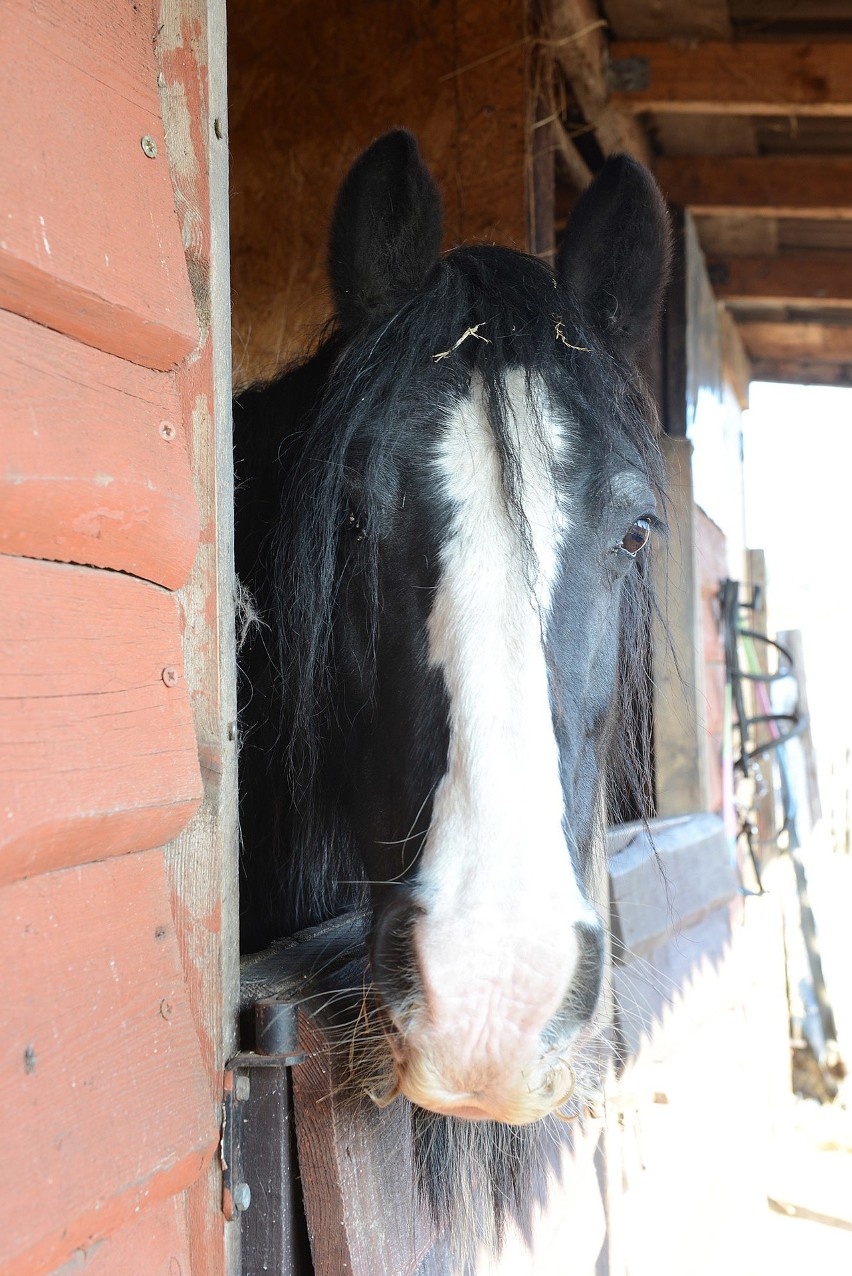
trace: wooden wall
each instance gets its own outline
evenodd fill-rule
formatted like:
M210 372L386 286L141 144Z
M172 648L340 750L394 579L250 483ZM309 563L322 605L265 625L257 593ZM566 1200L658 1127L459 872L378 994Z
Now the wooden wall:
M123 0L12 0L0 10L3 206L0 228L0 851L0 950L4 974L0 1112L11 1170L0 1208L0 1268L10 1276L72 1269L123 1274L221 1270L222 1229L204 1254L192 1201L215 1167L221 1085L222 992L220 842L213 820L229 758L200 727L222 716L215 686L218 586L215 475L204 440L212 427L214 394L207 144L207 3L126 4ZM195 839L193 871L207 890L206 917L198 916L197 890L183 888L180 853L168 847L198 811L207 836ZM198 642L199 614L210 631Z
M410 0L366 0L356 6L337 0L321 5L305 0L281 5L272 0L239 0L228 7L232 176L232 260L235 381L239 384L269 373L304 350L330 312L325 277L326 238L332 205L340 182L357 154L382 132L401 125L414 131L444 193L447 247L465 240L492 240L527 248L528 180L532 151L530 76L531 45L526 28L526 0Z

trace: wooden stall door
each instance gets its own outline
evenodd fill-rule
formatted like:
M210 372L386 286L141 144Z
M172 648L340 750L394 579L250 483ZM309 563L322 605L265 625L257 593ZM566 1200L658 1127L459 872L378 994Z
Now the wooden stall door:
M5 50L0 141L0 957L3 969L0 1115L10 1172L0 1208L0 1269L9 1276L78 1271L126 1276L223 1271L224 1247L216 1177L223 1025L228 910L223 901L228 825L233 671L219 642L220 579L228 570L217 534L214 349L223 330L211 270L210 162L226 165L224 109L214 130L208 104L225 87L207 67L210 30L225 52L221 5L128 3L123 0L10 0L0 8L0 46ZM228 412L227 357L221 382Z

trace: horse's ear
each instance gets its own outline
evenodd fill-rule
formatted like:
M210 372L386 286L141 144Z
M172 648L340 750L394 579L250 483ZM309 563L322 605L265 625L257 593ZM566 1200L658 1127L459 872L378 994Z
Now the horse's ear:
M389 313L420 288L439 256L442 232L442 210L439 192L421 159L414 136L403 129L384 134L359 157L345 179L339 193L332 221L328 260L329 274L338 318L344 329L353 332L374 317Z
M656 182L644 166L624 154L610 157L591 186L585 192L571 214L557 260L557 270L578 299L583 316L594 324L609 346L633 359L652 335L667 280L670 249L670 227L665 205Z

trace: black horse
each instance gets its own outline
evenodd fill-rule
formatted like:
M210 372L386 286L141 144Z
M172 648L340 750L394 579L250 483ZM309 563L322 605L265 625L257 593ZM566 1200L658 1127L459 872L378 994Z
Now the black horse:
M241 728L242 938L244 952L353 909L367 909L372 1038L362 1088L383 1103L400 1094L412 1102L426 1188L437 1213L451 1217L458 1175L486 1176L497 1216L524 1192L519 1155L537 1136L521 1128L552 1113L570 1117L589 1096L606 939L601 912L607 806L647 807L649 763L641 719L647 700L648 548L659 522L660 465L654 412L635 363L655 323L666 269L668 230L664 205L649 173L626 157L611 158L572 214L554 270L536 258L495 246L461 247L441 256L441 199L410 135L400 130L380 138L358 159L340 190L331 228L329 268L337 318L314 355L273 383L244 393L236 403L237 571L256 618L243 647ZM447 1166L453 1146L478 1148L479 1167Z

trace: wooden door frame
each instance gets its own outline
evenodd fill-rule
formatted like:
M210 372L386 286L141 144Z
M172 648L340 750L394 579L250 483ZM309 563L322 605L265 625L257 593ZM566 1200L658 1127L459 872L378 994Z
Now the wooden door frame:
M160 0L156 10L155 47L166 140L176 205L201 334L199 348L174 371L187 431L191 464L201 518L199 547L189 580L179 596L184 616L183 652L204 785L204 799L198 813L166 850L174 913L189 996L208 1079L211 1106L220 1125L224 1065L237 1049L237 1009L239 992L236 665L234 614L233 487L226 7L225 0ZM223 1219L221 1159L217 1156L186 1194L192 1276L230 1276L240 1269L238 1226Z

